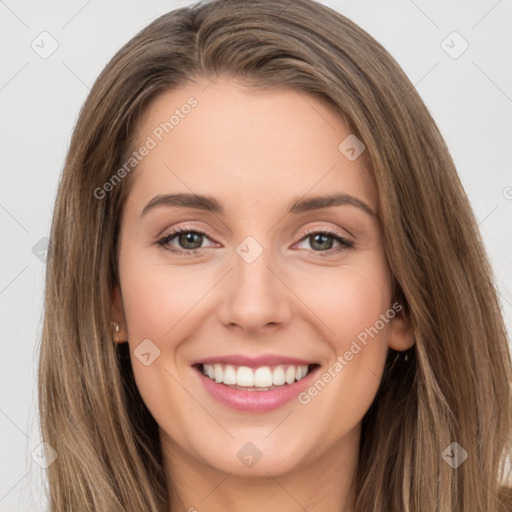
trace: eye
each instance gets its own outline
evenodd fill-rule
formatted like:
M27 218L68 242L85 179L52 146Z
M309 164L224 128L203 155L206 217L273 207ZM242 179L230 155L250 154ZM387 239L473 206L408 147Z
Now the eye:
M301 244L305 241L309 242L314 251L315 252L320 253L319 256L327 256L353 247L354 243L345 237L340 233L329 229L325 230L313 229L306 232L306 236L301 239ZM338 248L333 248L334 242L339 244Z
M182 226L174 229L165 235L157 241L158 245L170 251L188 254L194 254L201 251L203 249L202 244L204 237L209 238L209 234L196 228L194 229L188 226ZM178 247L171 245L175 238L178 245Z
M184 226L175 228L157 241L157 244L165 249L170 251L188 255L193 255L202 252L203 247L202 244L205 238L210 239L210 235L206 232L199 229L188 226ZM328 229L312 229L306 232L299 243L309 242L314 252L321 256L328 256L353 247L354 243L338 232ZM336 248L332 248L335 243L340 245ZM178 243L178 247L171 242L175 241Z

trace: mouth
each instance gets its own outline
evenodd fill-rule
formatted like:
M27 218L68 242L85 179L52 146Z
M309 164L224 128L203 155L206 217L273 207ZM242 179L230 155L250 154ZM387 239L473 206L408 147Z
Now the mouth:
M283 386L291 385L303 379L313 370L319 365L316 364L306 364L302 365L286 364L271 366L262 366L254 368L247 366L237 366L230 364L222 364L218 363L212 364L201 363L195 366L203 375L215 382L238 390L259 392L277 389Z
M293 400L302 391L311 384L320 365L316 363L299 362L268 365L260 365L234 364L210 361L196 363L192 366L208 393L218 402L232 409L245 412L262 412L274 410Z

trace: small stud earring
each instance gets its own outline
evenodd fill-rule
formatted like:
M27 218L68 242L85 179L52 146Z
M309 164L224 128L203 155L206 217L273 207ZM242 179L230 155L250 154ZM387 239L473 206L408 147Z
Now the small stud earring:
M120 326L118 322L111 322L111 324L112 328L115 333L119 333L120 331ZM117 342L117 337L114 333L113 337L113 341L116 342Z

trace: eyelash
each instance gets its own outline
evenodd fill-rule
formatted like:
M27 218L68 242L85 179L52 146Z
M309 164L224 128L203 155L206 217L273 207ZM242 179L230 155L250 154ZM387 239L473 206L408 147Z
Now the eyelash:
M184 226L173 229L170 233L166 234L157 241L157 245L171 252L191 256L201 253L206 248L191 249L189 250L172 248L168 246L169 242L180 234L185 233L193 233L202 235L208 238L212 238L208 232L189 226ZM306 238L313 234L322 234L330 236L340 243L340 247L323 251L313 251L317 256L324 257L330 256L334 254L353 247L354 243L335 231L330 229L324 229L312 228L304 233L300 241L301 242Z

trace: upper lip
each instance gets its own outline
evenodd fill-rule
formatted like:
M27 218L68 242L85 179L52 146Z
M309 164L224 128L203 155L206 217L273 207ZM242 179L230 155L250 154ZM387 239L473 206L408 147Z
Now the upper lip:
M306 365L315 364L315 362L310 360L301 359L289 356L269 354L253 357L242 355L230 355L210 357L191 362L192 366L202 364L229 364L235 366L245 366L255 368L265 366L274 366L286 364L295 365Z

